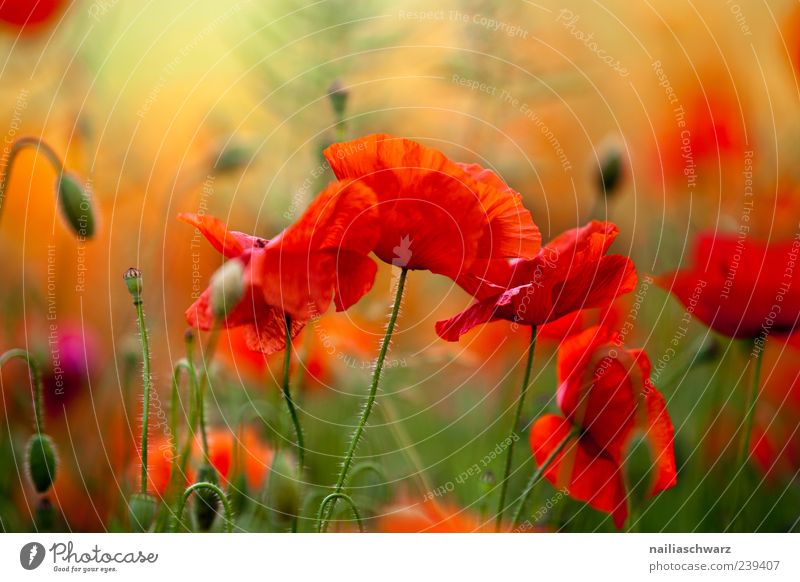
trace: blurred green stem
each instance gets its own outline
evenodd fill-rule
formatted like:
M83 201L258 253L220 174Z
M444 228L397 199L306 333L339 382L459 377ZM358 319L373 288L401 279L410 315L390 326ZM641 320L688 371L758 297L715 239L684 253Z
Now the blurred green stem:
M6 196L6 190L9 179L16 157L21 150L27 147L31 147L43 153L59 176L64 171L62 162L51 147L43 140L37 137L29 136L25 136L20 138L14 142L9 152L5 169L0 176L0 218L1 220Z
M501 529L509 478L512 466L514 446L518 436L516 432L520 421L529 384L534 356L536 340L536 326L531 326L531 333L526 364L524 374L523 381L513 420L508 437L509 443L507 448L505 465L503 475L500 484L500 494L497 512L495 522L495 531L499 532Z
M755 366L746 398L746 402L744 422L735 468L736 470L734 477L736 484L734 488L734 507L738 508L741 503L741 497L742 481L744 480L746 468L749 458L749 452L754 418L754 414L758 398L763 357L765 346L762 345L755 357ZM737 513L737 517L743 513L740 507ZM754 345L754 350L758 347ZM738 521L735 517L733 521Z
M232 533L233 525L233 512L229 500L219 486L209 482L202 481L193 484L185 489L182 495L176 511L174 531L177 531L177 527L181 522L185 506L191 494L201 489L205 489L214 493L220 500L223 505L225 515L226 533Z
M141 491L144 495L147 491L148 451L149 415L150 394L151 388L150 363L150 354L148 336L144 316L142 299L139 293L134 298L134 304L137 314L137 319L140 335L140 342L142 350L143 364L143 404L141 446Z
M197 402L201 439L204 459L207 463L209 458L209 453L205 412L205 390L210 384L210 376L209 367L214 357L219 338L220 331L220 327L215 324L210 333L205 352L202 354L203 360L203 375L197 391Z
M332 500L326 509L323 503L320 507L318 523L318 531L323 532L327 530L328 521L333 513L336 503L343 491L353 459L357 447L364 431L375 401L383 366L399 311L408 270L403 266L398 280L393 307L387 327L376 362L370 389L360 420L352 437L343 461L342 467L334 490Z
M290 392L290 374L292 342L291 331L291 319L289 315L285 315L285 338L286 344L284 352L282 392L286 403L297 438L298 460L298 484L301 484L304 471L305 447L303 434L295 405ZM292 528L293 533L297 533L298 517L296 514L293 519ZM302 503L302 496L299 497L298 504L298 514Z

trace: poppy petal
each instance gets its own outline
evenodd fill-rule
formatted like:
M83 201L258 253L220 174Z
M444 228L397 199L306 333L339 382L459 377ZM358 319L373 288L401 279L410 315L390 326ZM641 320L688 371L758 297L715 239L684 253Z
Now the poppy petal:
M198 229L217 251L227 258L236 258L252 247L264 244L267 241L236 231L228 231L222 221L215 217L203 214L187 213L180 213L177 218L181 221L191 225Z

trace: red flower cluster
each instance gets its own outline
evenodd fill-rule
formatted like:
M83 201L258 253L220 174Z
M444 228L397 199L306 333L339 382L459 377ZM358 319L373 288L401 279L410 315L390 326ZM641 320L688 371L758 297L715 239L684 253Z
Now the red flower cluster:
M543 474L556 488L566 488L571 497L588 502L592 507L612 515L615 525L621 528L627 517L628 511L622 470L627 446L633 436L641 433L649 443L655 470L650 492L654 495L676 484L676 468L673 449L673 426L666 410L664 398L650 381L650 362L644 350L630 350L622 347L619 334L602 327L593 327L567 340L560 349L557 363L559 384L557 400L564 417L550 414L540 417L531 429L530 442L536 462L541 466L553 453L557 453Z
M269 241L238 232L228 232L218 219L198 214L181 214L178 218L198 228L217 250L229 259L243 262L245 296L219 325L227 328L246 326L249 348L269 354L285 348L285 316L290 317L292 337L296 335L310 318L325 312L333 300L337 310L347 309L371 289L377 266L367 255L372 252L388 263L410 269L425 269L454 278L471 275L474 265L517 257L533 257L540 248L540 234L518 193L509 188L495 174L476 165L465 165L450 161L442 153L409 140L383 135L374 135L330 147L325 153L340 181L329 185L294 224ZM209 331L215 324L208 289L185 313L189 324Z

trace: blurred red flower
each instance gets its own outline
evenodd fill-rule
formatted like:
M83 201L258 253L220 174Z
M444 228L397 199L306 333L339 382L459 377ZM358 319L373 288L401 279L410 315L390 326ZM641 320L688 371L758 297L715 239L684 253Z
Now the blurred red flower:
M481 521L478 516L467 510L448 504L444 504L432 499L426 499L421 502L401 501L385 509L384 513L379 517L377 529L381 532L388 533L454 533L493 532L494 528L490 520Z
M673 447L673 426L666 409L664 398L650 381L650 363L645 351L624 349L619 333L598 326L590 328L566 340L559 351L557 364L559 383L557 400L564 417L552 414L544 415L537 420L531 430L530 442L536 462L541 465L575 429L579 431L554 458L543 474L556 488L566 488L569 495L611 515L617 528L621 528L627 517L626 493L622 475L625 452L630 439L638 433L642 434L649 444L655 471L650 491L654 495L676 484L676 469Z
M448 341L456 341L465 333L477 325L501 319L536 326L555 321L580 310L608 305L619 295L632 291L636 287L637 277L633 263L629 258L618 255L604 256L618 233L618 227L608 222L593 221L583 227L564 232L542 248L534 258L485 262L483 271L480 275L473 273L459 278L459 284L478 299L472 306L450 319L437 322L436 329L439 336Z
M34 30L51 20L61 9L64 4L64 0L2 0L0 3L0 21L27 32Z
M227 328L246 326L248 348L269 354L285 348L285 315L291 316L291 335L295 337L310 319L325 312L333 300L337 310L345 310L361 298L372 286L377 266L367 255L373 249L378 237L374 194L363 185L350 181L341 181L329 185L312 203L298 220L270 241L238 232L228 232L221 221L213 217L195 214L180 214L179 219L198 228L211 244L227 258L241 261L244 266L244 298L229 312L222 325ZM210 303L210 290L206 289L185 314L189 324L203 330L210 330L215 322Z
M800 321L800 287L792 284L800 253L800 239L775 243L767 243L744 238L737 235L706 232L696 236L690 267L660 276L657 280L658 284L675 295L695 317L721 334L735 338L755 338L773 333L787 335L792 333Z
M381 234L375 249L376 255L385 262L406 268L428 270L454 279L469 270L477 259L492 259L534 256L539 249L541 236L528 211L524 208L520 194L508 187L497 175L475 164L467 165L453 162L440 152L410 140L383 134L374 134L349 142L331 145L324 153L338 179L355 179L368 186L377 194L381 226Z
M262 442L253 428L246 428L236 435L225 429L214 429L208 432L209 460L224 482L233 478L235 472L243 472L245 476L248 487L254 490L260 489L264 484L272 463L273 451L269 446ZM197 446L197 454L202 455L199 440Z

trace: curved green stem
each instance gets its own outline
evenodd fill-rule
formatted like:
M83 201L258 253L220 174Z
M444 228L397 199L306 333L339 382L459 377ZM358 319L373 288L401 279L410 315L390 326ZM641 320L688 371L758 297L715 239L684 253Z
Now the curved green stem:
M8 182L14 162L19 152L26 147L33 147L38 151L42 151L45 155L55 171L60 175L63 171L63 163L50 146L43 140L37 137L29 136L24 136L15 141L10 150L7 162L6 167L0 176L0 218L1 220L6 196L6 190Z
M402 268L398 282L392 311L376 362L370 389L359 423L352 437L343 461L342 467L334 489L333 495L341 494L346 483L355 452L361 438L375 402L383 366L399 311L407 275L407 268ZM318 522L318 531L324 531L328 521L335 508L335 503L338 498L335 497L326 512L320 512L320 518Z
M518 399L513 421L509 433L509 443L507 448L505 465L502 479L500 483L500 494L497 512L495 522L495 531L499 532L502 526L502 522L508 486L508 482L512 466L514 446L517 439L516 431L520 421L529 384L534 356L536 340L536 327L531 325L531 333L525 370L520 395Z
M364 526L357 507L350 496L344 493L338 492L340 493L333 493L325 497L322 502L318 511L317 517L318 523L318 533L323 533L326 529L327 522L323 516L328 506L338 499L344 499L350 506L359 528L360 532L364 534Z
M521 500L514 514L512 523L514 527L518 526L528 500L535 487L542 477L544 473L558 455L565 447L569 443L571 439L578 435L579 431L577 429L573 429L557 446L545 460L539 468L532 475L521 497Z
M302 482L304 470L305 449L303 433L295 405L290 392L290 374L292 342L291 331L291 319L289 315L285 315L285 340L286 344L284 352L283 373L282 391L291 419L296 434L298 454L298 483ZM292 528L293 533L297 533L298 522L298 518L296 514L293 519ZM300 498L299 504L303 503ZM300 508L301 504L298 508L298 513Z
M33 404L35 424L35 429L37 434L41 434L44 430L43 397L43 387L41 374L35 360L27 351L19 348L15 348L7 351L0 356L0 370L9 361L16 358L23 359L26 363L28 367L32 382L33 396L32 400Z
M229 500L220 487L207 481L192 484L186 488L182 495L178 506L176 510L175 520L173 528L173 531L177 531L178 526L181 522L185 506L191 494L200 489L206 489L214 493L219 498L223 505L225 514L226 530L227 533L232 533L233 529L233 512Z

